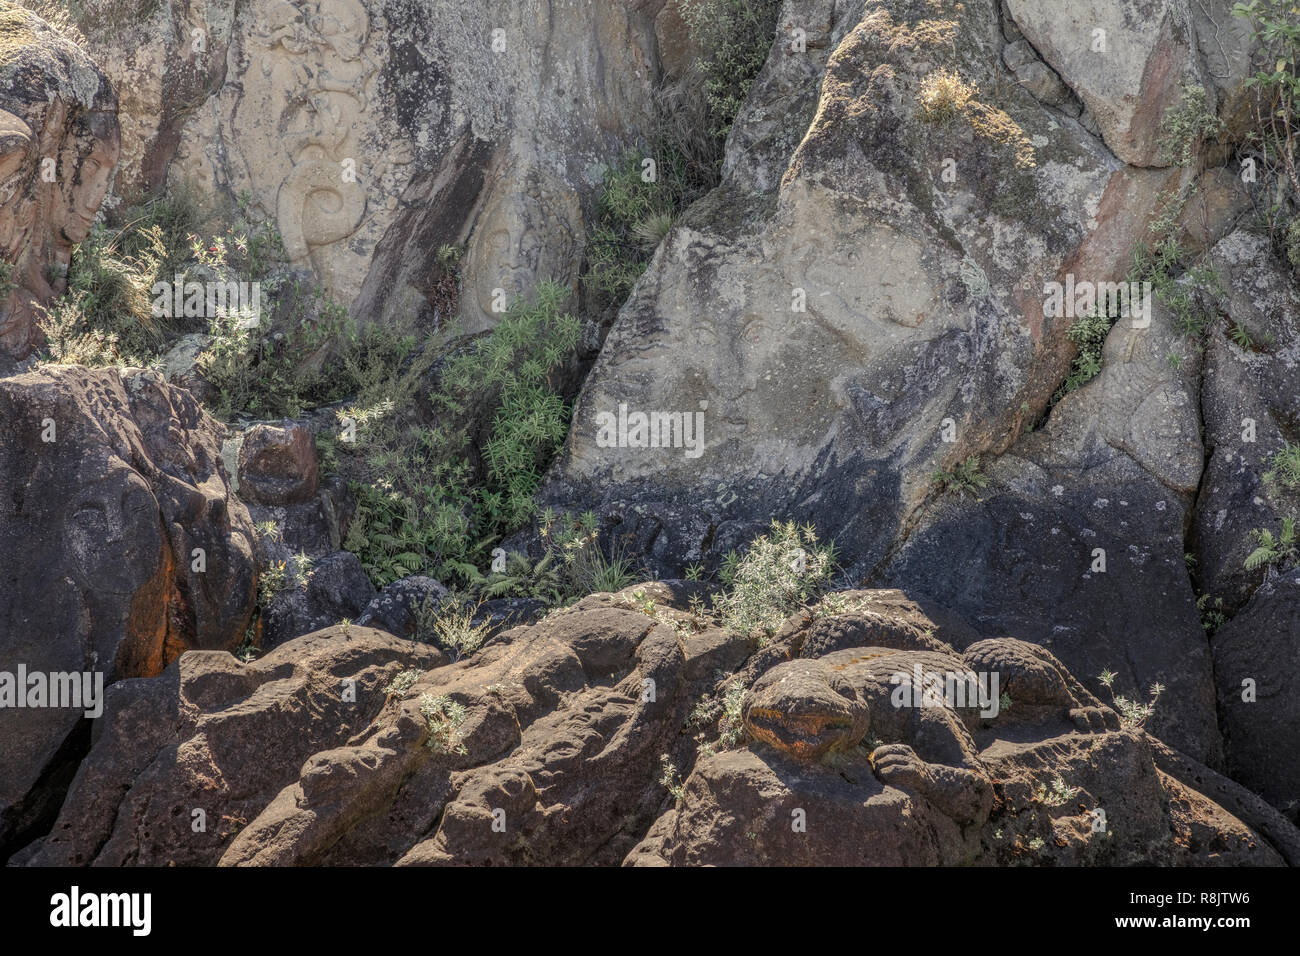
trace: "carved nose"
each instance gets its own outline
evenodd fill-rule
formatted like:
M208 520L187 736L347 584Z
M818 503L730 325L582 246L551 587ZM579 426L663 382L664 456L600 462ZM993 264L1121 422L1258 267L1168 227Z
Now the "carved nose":
M224 522L227 512L226 501L222 498L214 498L209 501L208 510L208 514L211 520L218 522Z

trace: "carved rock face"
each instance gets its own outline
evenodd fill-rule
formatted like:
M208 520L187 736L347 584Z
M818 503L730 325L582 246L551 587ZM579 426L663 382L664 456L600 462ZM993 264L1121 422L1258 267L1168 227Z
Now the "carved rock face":
M36 324L39 306L48 304L65 289L67 267L73 246L86 238L108 189L121 147L116 97L109 82L84 52L33 14L0 4L0 257L10 273L0 292L0 350L21 359L42 339Z
M437 278L437 252L443 244L465 246L461 317L470 332L495 323L493 292L527 297L541 280L574 281L583 255L580 202L590 202L600 185L603 169L636 140L651 100L654 43L653 10L572 0L543 5L506 2L452 4L436 0L278 0L243 5L227 19L176 24L208 29L214 55L225 57L225 84L193 113L180 133L169 175L217 198L247 191L257 211L276 224L294 267L311 272L338 302L349 305L359 322L382 321L432 302L429 283ZM125 76L139 72L142 85L157 86L156 67L119 67L105 47L100 60Z
M0 650L5 670L22 663L32 672L99 672L105 684L117 679L158 674L170 660L190 648L231 649L241 640L254 603L253 530L246 508L230 493L219 455L221 426L202 412L186 392L166 385L155 372L62 367L0 379L0 421L6 422L0 452ZM41 777L80 718L79 709L0 709L0 846L9 839L18 820L34 810L29 788Z

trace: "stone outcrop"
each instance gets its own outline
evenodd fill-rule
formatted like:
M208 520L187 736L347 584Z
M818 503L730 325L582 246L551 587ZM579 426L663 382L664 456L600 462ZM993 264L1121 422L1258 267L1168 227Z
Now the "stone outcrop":
M119 88L128 89L132 116L118 189L188 186L221 212L247 191L255 212L276 224L293 266L310 274L363 323L417 313L429 323L443 323L432 289L442 245L463 245L461 318L469 332L488 327L507 299L528 295L540 280L575 283L585 244L582 207L590 208L606 164L617 160L643 129L656 72L654 20L659 4L595 4L574 0L535 5L504 0L456 5L432 0L313 0L239 5L227 0L156 9L146 21L99 33L92 47Z
M958 626L936 623L897 592L842 592L791 619L765 648L704 622L684 606L680 587L651 586L589 597L539 623L501 635L472 657L450 665L441 651L353 624L298 638L248 666L215 651L186 653L158 678L119 682L110 689L104 721L51 834L23 851L15 862L34 864L407 865L492 864L929 864L962 862L1276 864L1300 845L1300 833L1277 813L1196 762L1157 744L1091 695L1049 652L1010 638L978 641L962 653L932 636ZM710 702L747 684L738 713L721 712ZM1195 788L1197 778L1235 803L1231 810ZM874 633L884 645L852 643Z
M30 672L93 672L105 681L156 675L183 651L199 648L231 650L242 640L254 601L253 529L244 505L230 494L219 451L223 430L184 391L165 384L156 372L66 367L0 379L0 489L0 648L7 672L20 663ZM0 709L0 844L48 809L33 786L56 770L58 751L79 726L80 708Z
M87 53L32 13L7 1L0 4L0 263L4 281L0 283L0 357L24 357L44 338L37 325L40 307L48 305L66 288L66 276L72 248L86 237L109 188L121 143L115 90Z

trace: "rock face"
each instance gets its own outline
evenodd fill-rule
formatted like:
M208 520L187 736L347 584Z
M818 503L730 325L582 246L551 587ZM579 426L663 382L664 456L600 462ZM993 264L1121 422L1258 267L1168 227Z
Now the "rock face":
M1121 279L1162 186L1176 183L1178 174L1127 168L1076 121L1039 103L1024 87L997 83L999 55L1006 43L993 5L976 3L942 16L921 4L873 1L855 16L830 1L789 8L777 33L784 38L796 24L808 34L806 53L777 43L732 131L722 186L680 218L622 311L580 396L566 450L543 495L550 504L596 508L663 573L747 543L776 514L814 521L860 576L884 557L929 488L931 474L977 450L1006 448L1044 408L1069 367L1068 318L1045 316L1043 285L1070 275L1096 282ZM948 121L926 119L922 91L944 69L980 90L999 90ZM636 415L659 416L651 429L636 433Z
M848 592L791 619L766 648L693 620L671 587L594 595L535 625L515 629L465 661L449 665L439 650L353 625L297 638L250 666L213 651L186 654L158 678L119 682L110 689L104 721L50 836L23 851L21 861L33 864L264 865L315 864L918 864L974 862L1277 864L1300 848L1300 834L1280 815L1201 765L1156 744L1100 703L1045 649L1011 639L981 640L961 654L931 635L947 630L897 592ZM718 720L714 692L748 684L738 713ZM1233 813L1187 784L1193 774L1241 805ZM886 645L854 645L865 635L879 635ZM724 738L701 746L715 725Z
M277 224L293 266L308 271L362 322L433 310L431 290L441 245L464 244L462 318L469 332L490 326L505 299L528 294L541 279L573 284L585 249L581 205L590 204L606 163L616 160L643 127L655 73L654 4L598 4L569 0L539 5L500 1L455 5L435 0L308 0L248 5L208 0L154 11L147 21L99 34L94 50L134 108L119 189L187 183L222 208L247 191L257 212Z
M1280 745L1280 741L1293 740L1300 729L1300 706L1288 680L1300 651L1300 572L1294 571L1271 578L1255 594L1242 611L1216 633L1213 643L1215 673L1229 775L1266 799L1294 821L1300 821L1300 761L1293 747Z
M241 639L254 603L252 527L245 507L230 494L219 454L222 427L200 410L188 393L165 384L155 372L67 367L0 379L0 489L0 583L0 647L7 671L21 663L30 672L94 672L106 682L155 675L186 649L233 649ZM28 794L34 783L53 771L56 752L77 726L81 710L65 708L15 709L0 709L0 845L39 811L40 794Z
M1158 155L1159 122L1165 111L1179 104L1182 84L1208 85L1208 78L1196 52L1197 35L1191 16L1191 5L1183 0L1098 0L1084 4L1064 4L1050 0L1007 0L1006 6L1017 28L1050 66L1076 92L1095 121L1108 148L1122 161L1139 166L1168 165Z
M33 860L37 865L189 865L214 863L227 843L299 770L312 753L340 744L367 725L384 705L386 685L404 668L433 667L445 661L438 652L372 630L336 628L307 636L253 664L244 666L227 653L197 652L184 655L159 678L118 682L108 693L105 727L79 772L56 825Z
M66 274L72 248L86 237L108 189L120 149L116 96L111 84L86 53L38 17L8 2L0 2L0 261L6 280L0 283L0 356L24 357L44 338L36 324L38 307L51 303L66 287Z
M261 424L253 426L244 433L239 452L239 494L245 499L263 505L286 505L304 502L314 496L319 485L319 466L311 430L303 425L291 423L284 427Z

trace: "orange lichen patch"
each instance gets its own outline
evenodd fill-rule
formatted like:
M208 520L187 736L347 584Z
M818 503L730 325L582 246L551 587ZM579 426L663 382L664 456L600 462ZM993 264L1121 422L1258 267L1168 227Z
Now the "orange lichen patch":
M891 652L882 652L857 656L844 663L832 665L834 670L844 670L850 666L861 662L886 656Z
M773 709L755 707L750 710L750 719L760 719L772 721L800 734L811 736L819 735L827 728L839 728L851 726L851 720L842 716L822 715L789 715Z

